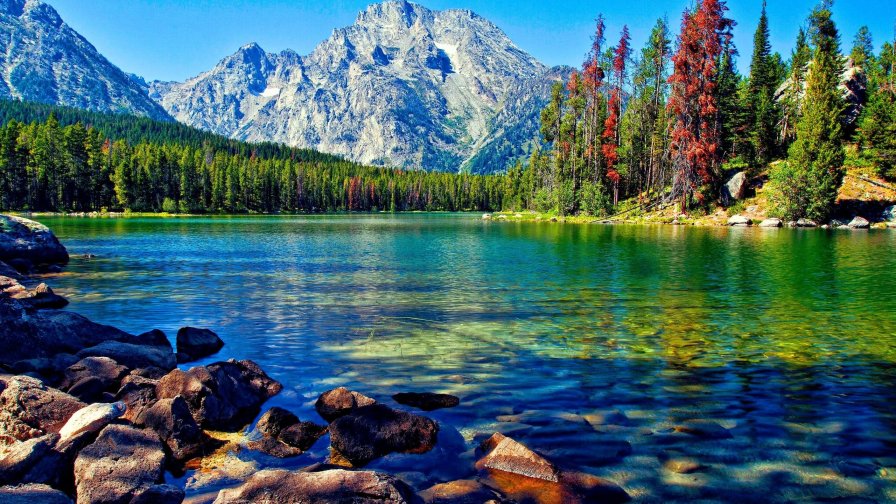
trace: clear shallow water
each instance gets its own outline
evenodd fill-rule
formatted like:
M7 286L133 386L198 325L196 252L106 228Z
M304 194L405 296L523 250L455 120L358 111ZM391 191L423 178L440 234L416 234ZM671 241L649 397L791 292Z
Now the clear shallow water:
M473 446L490 432L501 431L550 456L560 466L590 472L617 481L638 501L896 501L896 232L863 232L495 223L467 215L362 216L147 219L42 218L76 256L65 273L52 278L49 284L72 301L69 309L135 333L159 327L171 336L184 324L212 328L227 342L222 352L206 362L232 357L253 359L285 386L284 392L268 404L286 406L304 419L318 420L312 406L318 394L344 384L393 405L389 396L399 391L440 391L461 396L461 407L428 414L442 423L439 447L428 455L392 455L370 466L397 472L415 487L472 476ZM307 454L285 462L245 451L231 454L226 465L245 473L270 466L300 467L326 458L326 437ZM710 419L731 430L732 440L707 440L670 430L690 419ZM693 458L706 468L683 476L662 467L665 459ZM201 475L189 473L178 480L193 494L208 490Z

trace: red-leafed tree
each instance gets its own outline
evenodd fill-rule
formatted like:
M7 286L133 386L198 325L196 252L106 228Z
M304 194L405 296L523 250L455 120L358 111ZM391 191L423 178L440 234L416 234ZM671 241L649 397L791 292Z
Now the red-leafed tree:
M618 204L619 183L621 178L616 166L619 160L618 151L620 140L619 126L622 110L622 89L624 85L626 74L626 64L631 54L629 27L624 26L621 35L620 40L614 52L613 65L613 79L608 106L608 116L605 122L603 135L604 143L602 148L607 169L606 177L613 185L614 192L613 205Z
M678 50L673 57L674 71L669 80L671 91L668 108L675 121L670 136L670 151L674 172L671 198L680 200L683 213L686 209L692 197L700 204L705 200L705 188L710 187L716 182L721 153L719 112L716 92L719 57L726 46L734 50L730 42L734 21L725 16L728 9L724 0L701 0L696 10L684 12Z

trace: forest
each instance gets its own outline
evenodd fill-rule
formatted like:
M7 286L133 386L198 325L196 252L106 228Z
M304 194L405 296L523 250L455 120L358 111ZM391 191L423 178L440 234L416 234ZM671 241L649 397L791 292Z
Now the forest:
M868 28L859 29L849 54L842 54L840 35L832 18L833 0L824 0L815 7L799 32L794 51L787 60L771 50L769 22L764 4L756 32L748 75L738 74L732 34L736 26L723 0L701 0L683 13L679 35L673 40L667 20L659 19L640 54L634 55L627 26L623 28L615 45L606 44L605 18L598 16L592 46L579 70L554 85L549 105L541 113L541 130L545 147L509 169L504 201L508 209L573 214L606 215L615 213L626 198L642 209L664 203L680 205L681 211L727 203L723 186L729 176L742 170L753 183L767 184L772 213L781 218L823 220L830 216L844 175L844 162L848 146L860 162L872 165L883 178L896 179L896 42L886 42L877 54Z
M504 189L503 177L406 171L364 166L331 155L269 143L257 144L236 141L182 125L119 114L105 114L41 104L1 101L0 110L0 210L95 212L110 211L189 213L310 213L344 211L488 211L501 208Z

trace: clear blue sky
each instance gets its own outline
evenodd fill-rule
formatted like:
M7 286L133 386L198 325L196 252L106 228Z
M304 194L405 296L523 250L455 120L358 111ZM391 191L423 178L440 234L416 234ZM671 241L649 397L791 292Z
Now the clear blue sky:
M257 42L270 53L289 48L306 55L336 28L351 24L359 12L372 1L366 0L45 0L56 8L66 22L87 38L111 61L126 71L151 79L182 80L209 69L218 61L246 43ZM546 64L579 64L589 45L595 16L602 12L608 20L609 40L614 40L623 24L629 24L636 48L641 48L657 17L667 16L675 34L679 28L681 13L694 0L570 0L562 2L539 0L420 0L421 4L432 9L465 8L473 10L497 24L521 47ZM886 40L892 40L896 15L896 0L837 0L834 9L845 53L851 47L854 34L863 23L870 26L877 48ZM798 29L818 0L771 0L768 6L773 49L789 57ZM738 23L735 32L742 71L747 69L752 48L752 39L761 7L761 0L729 0L730 14Z

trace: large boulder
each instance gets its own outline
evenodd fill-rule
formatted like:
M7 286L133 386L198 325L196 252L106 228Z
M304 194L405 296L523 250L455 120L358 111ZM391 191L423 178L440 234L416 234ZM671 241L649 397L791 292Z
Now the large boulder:
M249 423L259 413L262 403L282 390L282 384L270 378L255 362L246 360L240 361L230 360L205 366L194 367L187 371L175 369L160 380L156 388L157 397L161 399L182 396L186 401L195 420L202 428L235 431Z
M69 262L69 254L65 248L47 227L37 222L24 218L6 215L0 215L0 261L14 264L19 261L27 261L39 268L50 265L63 265Z
M209 453L221 445L205 433L196 423L185 400L180 396L169 399L160 399L150 407L143 410L135 420L135 425L148 427L155 431L166 444L173 459L179 462L184 462L195 457Z
M116 341L106 341L97 345L81 350L76 354L79 358L96 357L108 357L130 369L154 367L170 371L176 367L176 358L170 346L152 346L134 342Z
M862 217L857 216L848 223L848 227L851 229L870 229L871 224L868 220Z
M60 385L61 389L86 402L94 402L100 400L100 395L104 392L114 393L119 390L122 378L128 373L128 369L109 357L86 357L64 370L64 379Z
M60 438L59 434L48 434L41 437L33 438L23 442L16 442L5 449L0 457L0 485L6 485L18 483L35 483L33 479L28 477L28 473L42 460L50 456L53 449Z
M69 311L46 310L32 312L16 300L0 298L0 348L4 348L0 355L0 363L13 367L17 362L43 358L51 358L59 354L75 354L83 349L94 346L106 341L134 341L134 336L113 327L95 323L80 315Z
M334 450L354 467L363 466L375 459L394 452L405 453L426 453L436 444L439 427L432 419L393 409L381 404L372 404L355 410L330 424L331 445Z
M115 396L116 400L125 403L127 407L124 418L132 423L135 422L142 412L151 407L158 399L156 394L157 380L152 379L137 375L132 374L125 377L122 381L121 387Z
M752 225L752 219L740 215L736 215L729 218L727 222L729 226L736 227L748 227Z
M26 484L28 485L10 486L5 486L0 489L0 502L7 504L71 504L71 500L66 494L47 485L35 484Z
M74 472L78 504L96 503L127 504L134 502L151 502L150 496L155 497L170 494L170 488L158 488L163 478L165 456L162 443L155 432L122 425L110 425L102 431L95 442L82 450L75 459ZM183 500L183 493L179 492L179 499Z
M123 415L126 409L126 405L122 402L110 403L97 403L89 405L76 412L66 423L60 431L60 443L66 443L78 436L90 432L94 433L98 432Z
M338 388L325 392L319 396L315 404L315 409L322 418L328 422L332 422L337 419L350 413L356 409L374 404L375 400L355 391L351 391L344 387L338 387Z
M206 329L199 329L191 327L184 327L179 330L176 337L177 353L177 360L181 363L191 362L216 353L224 346L224 343L217 334L210 330Z
M370 471L352 471L340 469L330 469L317 472L291 472L283 470L265 470L257 473L242 485L233 489L221 490L214 504L227 504L324 503L378 504L384 503L405 504L420 502L412 490L404 483L393 476Z
M480 471L487 485L498 490L503 494L517 502L559 502L573 504L596 502L617 503L626 502L631 499L624 490L613 482L585 473L562 471L546 459L513 439L497 433L483 443L482 448L486 453L476 464L476 468Z
M724 195L728 201L736 201L744 199L746 196L748 184L748 180L745 172L738 172L724 185Z
M764 228L779 228L783 227L783 223L780 219L774 218L770 218L762 221L759 225L759 227Z
M419 393L410 392L406 393L397 393L392 396L394 400L400 404L413 407L425 411L432 411L444 408L450 408L458 406L460 401L458 397L449 394L431 393Z
M303 422L294 414L282 408L273 407L264 414L256 425L256 430L263 438L249 443L249 448L261 451L274 456L282 458L300 455L309 449L326 432L327 427L308 422Z
M8 376L0 379L3 387L0 397L0 436L7 436L22 441L52 433L58 433L72 416L86 405L75 398L61 391L49 387L39 380L28 376Z

